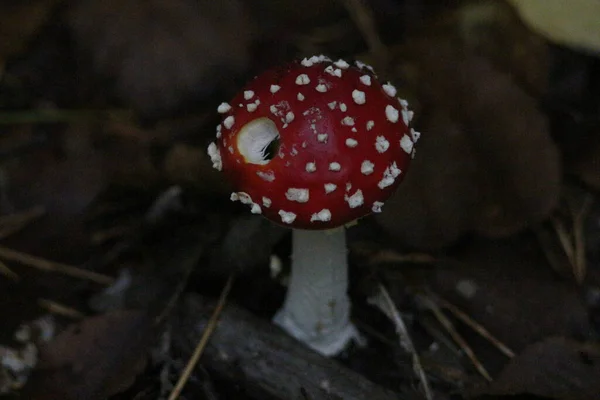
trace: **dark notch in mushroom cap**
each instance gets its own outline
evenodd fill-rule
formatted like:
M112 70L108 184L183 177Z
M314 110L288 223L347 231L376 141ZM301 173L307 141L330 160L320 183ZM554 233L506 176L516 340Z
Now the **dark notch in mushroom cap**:
M208 147L215 168L222 169L238 190L231 195L231 200L238 200L250 206L253 213L261 214L273 221L290 227L306 229L328 229L340 226L373 212L380 212L385 200L389 198L402 179L414 153L414 146L420 134L409 127L413 112L408 110L406 101L396 98L396 89L390 84L380 84L371 67L358 62L353 66L342 60L334 62L323 56L316 56L264 72L247 85L229 104L222 103L218 110L224 117L217 129L217 140Z

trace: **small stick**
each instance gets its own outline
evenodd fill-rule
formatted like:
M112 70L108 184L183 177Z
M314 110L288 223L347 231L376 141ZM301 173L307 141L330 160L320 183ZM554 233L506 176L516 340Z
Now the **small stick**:
M358 28L367 44L371 53L381 65L376 66L381 70L387 70L387 49L381 40L376 28L376 25L373 14L371 9L364 4L364 0L341 0L341 2L349 13L351 18Z
M378 252L369 259L369 263L373 264L390 263L404 263L427 264L432 264L437 260L429 254L419 253L401 254L395 251L386 249Z
M381 310L393 323L399 336L400 344L404 350L410 354L412 358L413 370L421 382L425 396L427 400L432 400L433 396L424 370L418 354L415 348L407 328L398 310L385 287L381 283L378 286L378 293L367 301Z
M585 218L592 203L591 195L587 194L579 210L575 210L571 206L571 211L573 215L573 231L574 253L573 273L577 283L581 284L585 277L587 268L585 252L585 245L584 230Z
M452 323L443 313L436 303L429 298L423 295L419 295L418 297L427 308L431 310L436 318L444 327L452 337L455 342L459 345L481 375L487 380L491 382L492 378L477 357L466 341L456 330Z
M38 301L38 305L43 308L47 310L51 313L74 319L81 319L85 317L85 314L73 308L49 299L40 298Z
M91 271L89 271L73 266L61 263L51 261L13 250L0 245L0 258L20 263L24 265L46 271L60 273L75 278L87 280L104 285L111 285L115 280L113 277Z
M46 212L45 208L41 206L37 206L24 212L7 215L0 217L0 239L3 239L23 229L32 222L45 214Z
M551 220L553 227L558 238L562 248L567 257L571 267L575 266L575 255L572 243L566 228L562 222L558 217L554 216Z
M205 348L215 328L216 328L219 317L226 303L227 298L232 286L234 278L234 274L231 274L222 290L216 306L208 322L205 330L184 370L179 378L175 387L168 398L168 400L176 400L179 396L185 385L189 379Z
M435 296L435 301L439 303L441 307L445 308L480 335L486 339L500 351L509 358L513 358L515 355L513 351L494 336L484 327L470 317L457 307L444 299Z
M18 274L17 274L8 267L4 262L0 261L0 274L2 274L14 281L16 281L20 280L20 278Z

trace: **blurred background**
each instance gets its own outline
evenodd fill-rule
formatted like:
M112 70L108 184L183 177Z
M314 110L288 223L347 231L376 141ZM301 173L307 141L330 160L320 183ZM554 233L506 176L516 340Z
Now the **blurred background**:
M377 385L406 398L422 398L423 381L417 378L389 320L367 303L380 283L384 285L406 320L434 397L441 399L502 399L517 393L532 399L600 399L600 362L600 82L600 3L596 0L168 0L4 0L0 2L0 361L0 398L63 399L165 399L190 353L189 345L168 345L192 323L183 317L182 328L168 317L187 294L214 300L230 275L244 276L244 285L234 283L229 298L258 321L267 322L282 301L289 265L290 233L228 202L231 189L212 166L206 150L219 122L216 106L232 97L248 80L270 66L316 54L373 64L381 79L391 81L415 112L415 128L423 133L409 174L381 214L369 216L348 231L355 322L369 340L368 347L353 349L339 358L342 365ZM229 376L209 354L181 398L250 399L281 398L242 373ZM159 315L169 321L157 327L148 322Z

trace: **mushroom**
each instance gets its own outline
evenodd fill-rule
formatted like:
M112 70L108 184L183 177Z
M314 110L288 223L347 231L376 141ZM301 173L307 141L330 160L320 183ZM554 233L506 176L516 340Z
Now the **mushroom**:
M404 100L396 98L396 90L390 83L380 84L371 67L358 62L354 66L342 60L334 62L324 56L315 56L264 72L248 84L230 103L223 103L217 108L223 119L217 130L217 140L209 145L208 152L215 168L224 172L237 191L231 194L231 200L248 205L252 213L259 214L278 224L293 228L293 250L291 279L283 306L274 317L274 322L293 336L324 355L336 355L353 339L359 339L358 332L350 320L350 302L348 297L347 254L344 226L368 214L381 212L384 201L390 197L402 179L411 160L419 133L409 127L412 116Z

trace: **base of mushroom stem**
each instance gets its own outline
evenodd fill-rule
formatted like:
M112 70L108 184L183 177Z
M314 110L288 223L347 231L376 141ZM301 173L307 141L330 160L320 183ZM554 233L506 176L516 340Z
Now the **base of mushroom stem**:
M366 340L359 332L353 324L349 323L340 327L316 334L309 334L296 325L293 320L286 315L281 309L273 318L273 322L284 330L290 335L314 350L325 356L333 356L338 354L344 350L352 341L361 346L366 345Z

